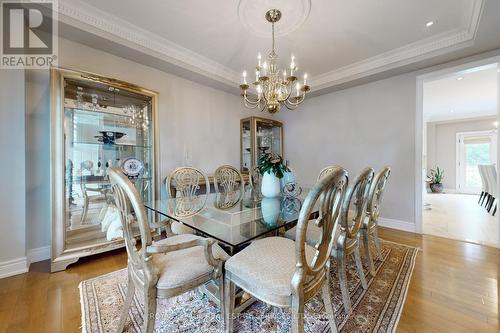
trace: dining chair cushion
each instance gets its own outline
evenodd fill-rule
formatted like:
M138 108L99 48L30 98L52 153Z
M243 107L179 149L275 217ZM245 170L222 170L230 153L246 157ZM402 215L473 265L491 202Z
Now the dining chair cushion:
M205 258L204 250L204 246L196 246L190 248L169 252L165 254L153 254L153 265L157 270L159 276L157 284L157 289L171 289L188 284L192 281L205 275L210 275L213 271L214 267L209 265ZM201 238L202 237L190 234L183 234L169 237L153 243L154 244L172 245L178 243L182 243ZM230 257L225 252L217 243L212 246L213 256L217 259L227 260Z
M291 282L295 269L296 262L295 247L295 241L282 237L269 237L254 241L247 248L228 259L225 264L226 273L230 273L232 282L233 281L244 290L265 302L272 305L281 306L290 306ZM310 264L315 254L315 249L307 245L306 248L306 258Z

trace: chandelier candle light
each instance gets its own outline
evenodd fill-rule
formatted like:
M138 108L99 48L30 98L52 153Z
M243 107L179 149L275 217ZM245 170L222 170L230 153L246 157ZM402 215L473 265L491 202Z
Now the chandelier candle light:
M291 61L288 73L286 69L282 70L278 69L278 57L275 51L275 47L274 24L280 20L282 13L276 9L272 9L267 12L265 16L268 22L272 23L272 50L269 54L269 64L265 61L262 63L260 52L257 57L258 61L255 73L255 82L253 82L256 92L256 97L250 97L248 91L250 86L247 82L247 72L243 71L243 81L240 87L245 106L249 108L258 108L262 111L266 110L272 114L277 113L283 105L290 110L296 109L304 100L306 93L310 91L310 87L307 83L307 74L303 74L303 84L300 83L297 77L297 67L295 61L295 57L291 55Z

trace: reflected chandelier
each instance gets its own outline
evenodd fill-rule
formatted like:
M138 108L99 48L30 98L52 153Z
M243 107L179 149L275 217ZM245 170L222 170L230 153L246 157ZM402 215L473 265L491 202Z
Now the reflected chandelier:
M274 24L279 21L282 15L280 11L276 9L272 9L267 12L265 16L268 22L272 23L272 50L269 54L269 64L265 61L261 64L261 56L259 52L258 57L258 64L256 68L254 85L256 92L256 96L249 96L248 90L250 86L247 82L247 72L243 71L243 81L240 87L245 106L249 108L257 108L264 112L265 108L271 114L277 113L283 105L288 109L292 110L296 108L304 101L306 93L310 91L310 87L307 83L307 74L304 74L302 85L297 78L297 69L294 56L292 55L288 74L286 69L282 70L278 69L278 57L275 51L275 35Z

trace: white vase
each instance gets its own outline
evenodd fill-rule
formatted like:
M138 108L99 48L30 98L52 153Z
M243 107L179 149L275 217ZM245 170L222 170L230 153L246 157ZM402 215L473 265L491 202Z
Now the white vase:
M271 226L275 226L277 222L280 215L280 199L278 198L263 198L261 202L261 209L262 217L266 225Z
M269 198L273 198L279 196L281 191L281 183L279 178L277 178L274 174L266 172L264 174L262 179L261 192L263 196Z

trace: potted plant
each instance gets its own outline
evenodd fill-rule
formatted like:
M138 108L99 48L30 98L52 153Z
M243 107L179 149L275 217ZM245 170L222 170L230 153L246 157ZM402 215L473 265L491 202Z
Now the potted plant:
M431 191L434 193L441 193L443 190L443 186L442 181L444 177L444 170L443 170L438 167L435 168L437 169L432 169L429 176L428 177L430 184Z
M289 171L288 167L285 164L283 159L280 155L273 153L266 153L259 159L258 163L259 173L263 176L262 180L261 189L262 195L266 197L271 198L275 197L279 195L281 191L281 183L280 179L283 178L285 172Z

